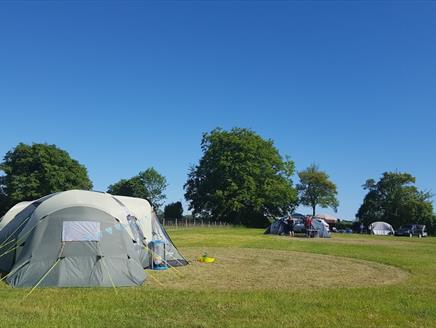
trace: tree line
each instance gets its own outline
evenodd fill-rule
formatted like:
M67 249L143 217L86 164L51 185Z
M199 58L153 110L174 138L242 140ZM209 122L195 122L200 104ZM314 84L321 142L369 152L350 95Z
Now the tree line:
M186 199L193 217L214 220L252 227L263 227L269 224L272 218L289 215L300 205L312 208L312 215L316 215L317 207L337 209L339 205L337 188L327 173L314 164L304 170L296 172L294 162L287 156L282 157L272 140L266 140L250 129L237 128L227 131L219 128L204 134L201 143L202 156L197 164L190 168L187 181L184 186ZM44 144L36 144L28 145L21 143L6 153L0 165L0 170L4 172L0 177L0 215L19 202L38 198L54 192L72 189L91 190L93 186L85 166L70 157L68 153L54 145ZM367 225L375 221L386 221L395 227L407 223L420 223L432 226L435 219L430 193L418 190L415 179L410 173L396 172L384 172L379 182L369 178L362 187L368 191L356 216L359 221ZM149 168L132 177L123 179L108 186L107 193L148 199L156 211L160 212L166 199L165 190L168 186L166 178L153 168ZM163 214L166 218L182 218L184 210L180 201L166 205ZM294 184L293 177L297 174L299 182Z

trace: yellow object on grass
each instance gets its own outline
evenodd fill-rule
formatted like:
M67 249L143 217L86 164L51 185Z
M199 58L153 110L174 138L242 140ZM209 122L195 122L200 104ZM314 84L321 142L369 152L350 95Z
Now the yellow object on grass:
M200 261L198 262L207 263L213 263L217 260L215 258L211 257L210 258L206 252L203 256L198 259Z

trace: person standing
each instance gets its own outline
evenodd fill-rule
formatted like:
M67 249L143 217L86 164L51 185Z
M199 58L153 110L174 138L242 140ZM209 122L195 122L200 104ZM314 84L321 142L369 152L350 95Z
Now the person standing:
M290 218L289 216L288 220L289 228L289 233L290 237L294 237L294 221L291 216Z
M308 237L311 237L311 233L312 225L312 217L308 216L306 219L306 232Z

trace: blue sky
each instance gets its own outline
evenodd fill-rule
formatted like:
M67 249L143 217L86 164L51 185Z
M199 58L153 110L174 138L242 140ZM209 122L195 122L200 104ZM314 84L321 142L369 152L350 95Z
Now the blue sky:
M151 165L167 177L169 185L167 192L169 201L182 200L188 168L200 158L201 134L216 127L247 127L274 141L282 154L291 156L299 170L316 161L338 185L340 202L339 217L353 218L364 196L361 185L369 177L377 178L386 170L408 171L415 175L420 188L436 192L436 3L428 1L333 1L227 1L92 1L39 1L0 2L0 156L19 143L45 142L57 144L86 166L97 190L105 190L107 186L121 178L132 176Z

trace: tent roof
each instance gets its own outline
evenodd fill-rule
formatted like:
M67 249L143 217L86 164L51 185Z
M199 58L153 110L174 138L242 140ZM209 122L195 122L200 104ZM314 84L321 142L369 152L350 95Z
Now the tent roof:
M129 213L137 218L139 225L143 232L145 236L149 240L151 240L153 236L148 224L152 219L152 215L154 211L148 201L144 199L122 196L113 196L125 206L128 208Z
M150 204L147 200L136 198L120 196L114 196L106 193L81 190L70 190L68 191L60 192L47 196L35 201L23 202L16 205L5 214L0 225L0 229L7 225L15 216L29 205L35 202L41 203L35 210L33 214L34 218L41 218L62 209L70 207L81 206L93 208L103 211L116 218L123 224L127 224L127 218L126 211L133 215L139 219L140 224L144 225L151 217L152 209ZM129 210L127 210L117 201L119 201ZM145 227L141 226L145 231Z
M111 195L104 193L80 190L70 190L68 191L60 192L55 194L51 197L43 202L41 204L35 211L35 215L42 217L64 208L78 206L85 206L103 210L105 212L119 219L125 215L119 204L115 201Z
M25 202L21 202L12 207L2 218L1 222L0 223L0 230L10 222L16 215L33 202L34 201L23 201Z
M138 218L141 218L149 216L149 213L153 211L150 204L147 200L139 198L130 197L124 196L112 196L114 197L127 207L131 213L133 215Z
M388 223L379 221L380 222L375 222L370 225L370 229L373 230L387 230L392 231L393 229L393 227L389 224Z
M328 223L333 224L338 222L338 219L335 217L331 215L327 214L318 214L320 215L316 215L316 217L322 219Z

